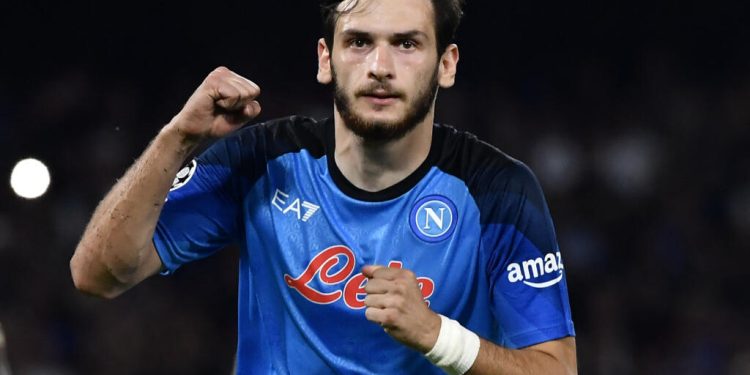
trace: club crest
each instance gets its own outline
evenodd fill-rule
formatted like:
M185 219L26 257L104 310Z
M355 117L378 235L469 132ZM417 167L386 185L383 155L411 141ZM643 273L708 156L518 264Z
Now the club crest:
M431 195L421 199L414 204L410 214L410 226L415 235L426 242L439 242L444 240L452 235L455 229L457 221L457 210L455 204L446 197L439 195Z

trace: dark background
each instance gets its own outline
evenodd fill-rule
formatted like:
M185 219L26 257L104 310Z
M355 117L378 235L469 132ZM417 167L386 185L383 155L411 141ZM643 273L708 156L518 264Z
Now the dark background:
M551 207L565 261L577 338L581 374L750 374L750 293L746 291L750 265L750 11L742 2L641 1L567 2L470 0L458 39L461 55L457 85L439 95L436 119L473 132L533 167L540 179ZM38 200L17 199L6 182L0 183L0 320L5 328L10 364L16 374L201 374L230 372L236 343L236 249L231 248L210 259L184 267L172 277L154 277L114 301L103 301L78 294L71 283L67 263L95 205L212 68L223 64L261 85L262 120L294 113L322 118L332 110L329 89L315 83L315 44L320 31L315 1L246 1L117 3L29 1L0 5L0 177L7 182L12 166L22 158L32 156L47 162L53 176L50 191Z

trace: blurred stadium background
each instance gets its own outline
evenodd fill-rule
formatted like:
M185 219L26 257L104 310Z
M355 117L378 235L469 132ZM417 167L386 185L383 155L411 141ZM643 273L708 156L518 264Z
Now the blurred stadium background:
M747 291L750 263L750 32L747 2L649 1L611 2L469 1L459 39L462 54L456 88L439 93L438 120L471 131L532 166L546 191L564 256L578 338L580 370L584 374L750 374L750 295ZM0 9L0 316L7 341L7 354L13 374L213 374L230 372L236 337L236 249L231 248L201 263L189 265L170 278L154 277L115 301L101 301L76 293L69 278L68 260L94 206L211 69L223 64L256 81L262 88L263 120L293 113L321 117L330 112L330 90L315 83L315 44L319 30L316 3L308 1L224 1L206 3L53 2L49 1L3 2ZM27 156L44 161L51 172L51 187L40 199L17 198L8 183L13 165Z

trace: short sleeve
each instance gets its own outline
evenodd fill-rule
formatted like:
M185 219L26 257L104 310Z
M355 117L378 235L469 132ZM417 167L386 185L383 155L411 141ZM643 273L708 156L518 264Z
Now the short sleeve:
M501 344L510 348L520 348L568 336L575 335L570 309L562 255L557 244L553 223L539 183L529 168L517 161L513 161L498 174L490 178L489 189L485 192L482 204L484 208L483 219L482 246L489 255L488 276L490 280L492 307L499 324Z
M163 266L163 274L170 274L185 263L205 258L236 240L240 224L240 199L237 190L237 171L240 161L239 143L237 137L228 137L217 142L200 155L188 163L177 174L162 211L155 230L153 241Z

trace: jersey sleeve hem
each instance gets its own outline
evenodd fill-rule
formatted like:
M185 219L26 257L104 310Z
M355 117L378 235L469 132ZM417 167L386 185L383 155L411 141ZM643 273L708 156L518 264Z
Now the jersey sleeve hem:
M169 235L162 230L158 224L155 229L152 241L157 254L161 261L162 266L159 275L166 276L173 274L180 266L171 260L173 258L172 254L174 253L170 246Z
M521 333L508 337L508 341L512 344L512 349L520 349L545 342L563 338L566 337L576 337L573 321L569 320L564 323L554 326L543 328Z

